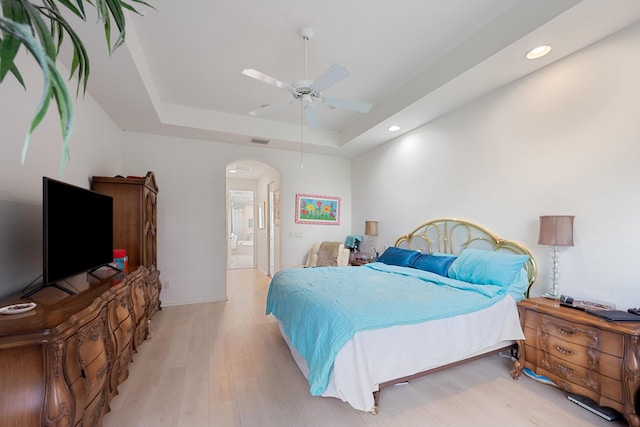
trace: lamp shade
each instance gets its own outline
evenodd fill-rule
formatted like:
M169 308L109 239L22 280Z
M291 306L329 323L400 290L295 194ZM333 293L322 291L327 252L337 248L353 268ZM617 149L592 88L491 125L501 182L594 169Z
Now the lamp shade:
M370 235L377 236L378 234L378 221L365 221L365 235Z
M558 216L540 216L540 228L538 244L554 246L573 246L573 226L574 216L562 215Z

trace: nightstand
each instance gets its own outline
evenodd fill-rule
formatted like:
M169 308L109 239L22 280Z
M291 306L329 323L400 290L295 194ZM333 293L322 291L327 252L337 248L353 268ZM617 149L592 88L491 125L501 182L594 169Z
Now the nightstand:
M612 408L622 413L632 427L640 427L640 409L636 400L640 387L640 322L609 322L579 310L560 306L559 301L543 298L524 299L518 303L520 319L525 335L525 342L519 342L520 351L517 366L518 374L525 367L552 380L558 387L570 393L578 394L594 400L598 405Z

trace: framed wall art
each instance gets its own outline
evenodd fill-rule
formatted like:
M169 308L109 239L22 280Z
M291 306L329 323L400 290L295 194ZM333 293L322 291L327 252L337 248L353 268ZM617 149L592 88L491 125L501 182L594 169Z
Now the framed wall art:
M295 223L300 224L311 224L334 225L340 225L340 198L338 197L303 194L296 194L296 202Z
M280 202L280 189L273 191L273 224L278 225L280 224L280 211L281 207Z
M260 229L264 229L265 227L265 203L267 202L262 202L262 203L258 205L258 228Z

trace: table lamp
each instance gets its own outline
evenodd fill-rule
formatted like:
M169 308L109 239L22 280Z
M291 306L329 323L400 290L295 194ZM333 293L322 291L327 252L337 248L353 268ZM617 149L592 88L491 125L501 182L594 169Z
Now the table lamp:
M378 236L378 221L373 220L365 221L365 236ZM378 257L378 253L375 247L375 241L376 237L369 237L369 248L371 259L375 261Z
M553 246L552 284L551 290L543 294L544 298L559 299L558 288L559 255L558 246L573 246L573 226L574 216L562 215L556 215L554 216L540 216L540 228L538 244L542 245Z

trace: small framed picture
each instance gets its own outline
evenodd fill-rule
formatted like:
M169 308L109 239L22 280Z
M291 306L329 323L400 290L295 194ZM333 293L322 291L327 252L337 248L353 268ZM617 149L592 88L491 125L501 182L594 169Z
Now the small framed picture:
M306 194L296 194L296 202L295 223L302 224L340 225L340 197L325 196Z
M265 227L265 202L261 202L263 203L258 205L258 228L260 229L264 229Z
M273 224L278 225L280 224L280 211L281 207L280 202L280 189L273 191Z

